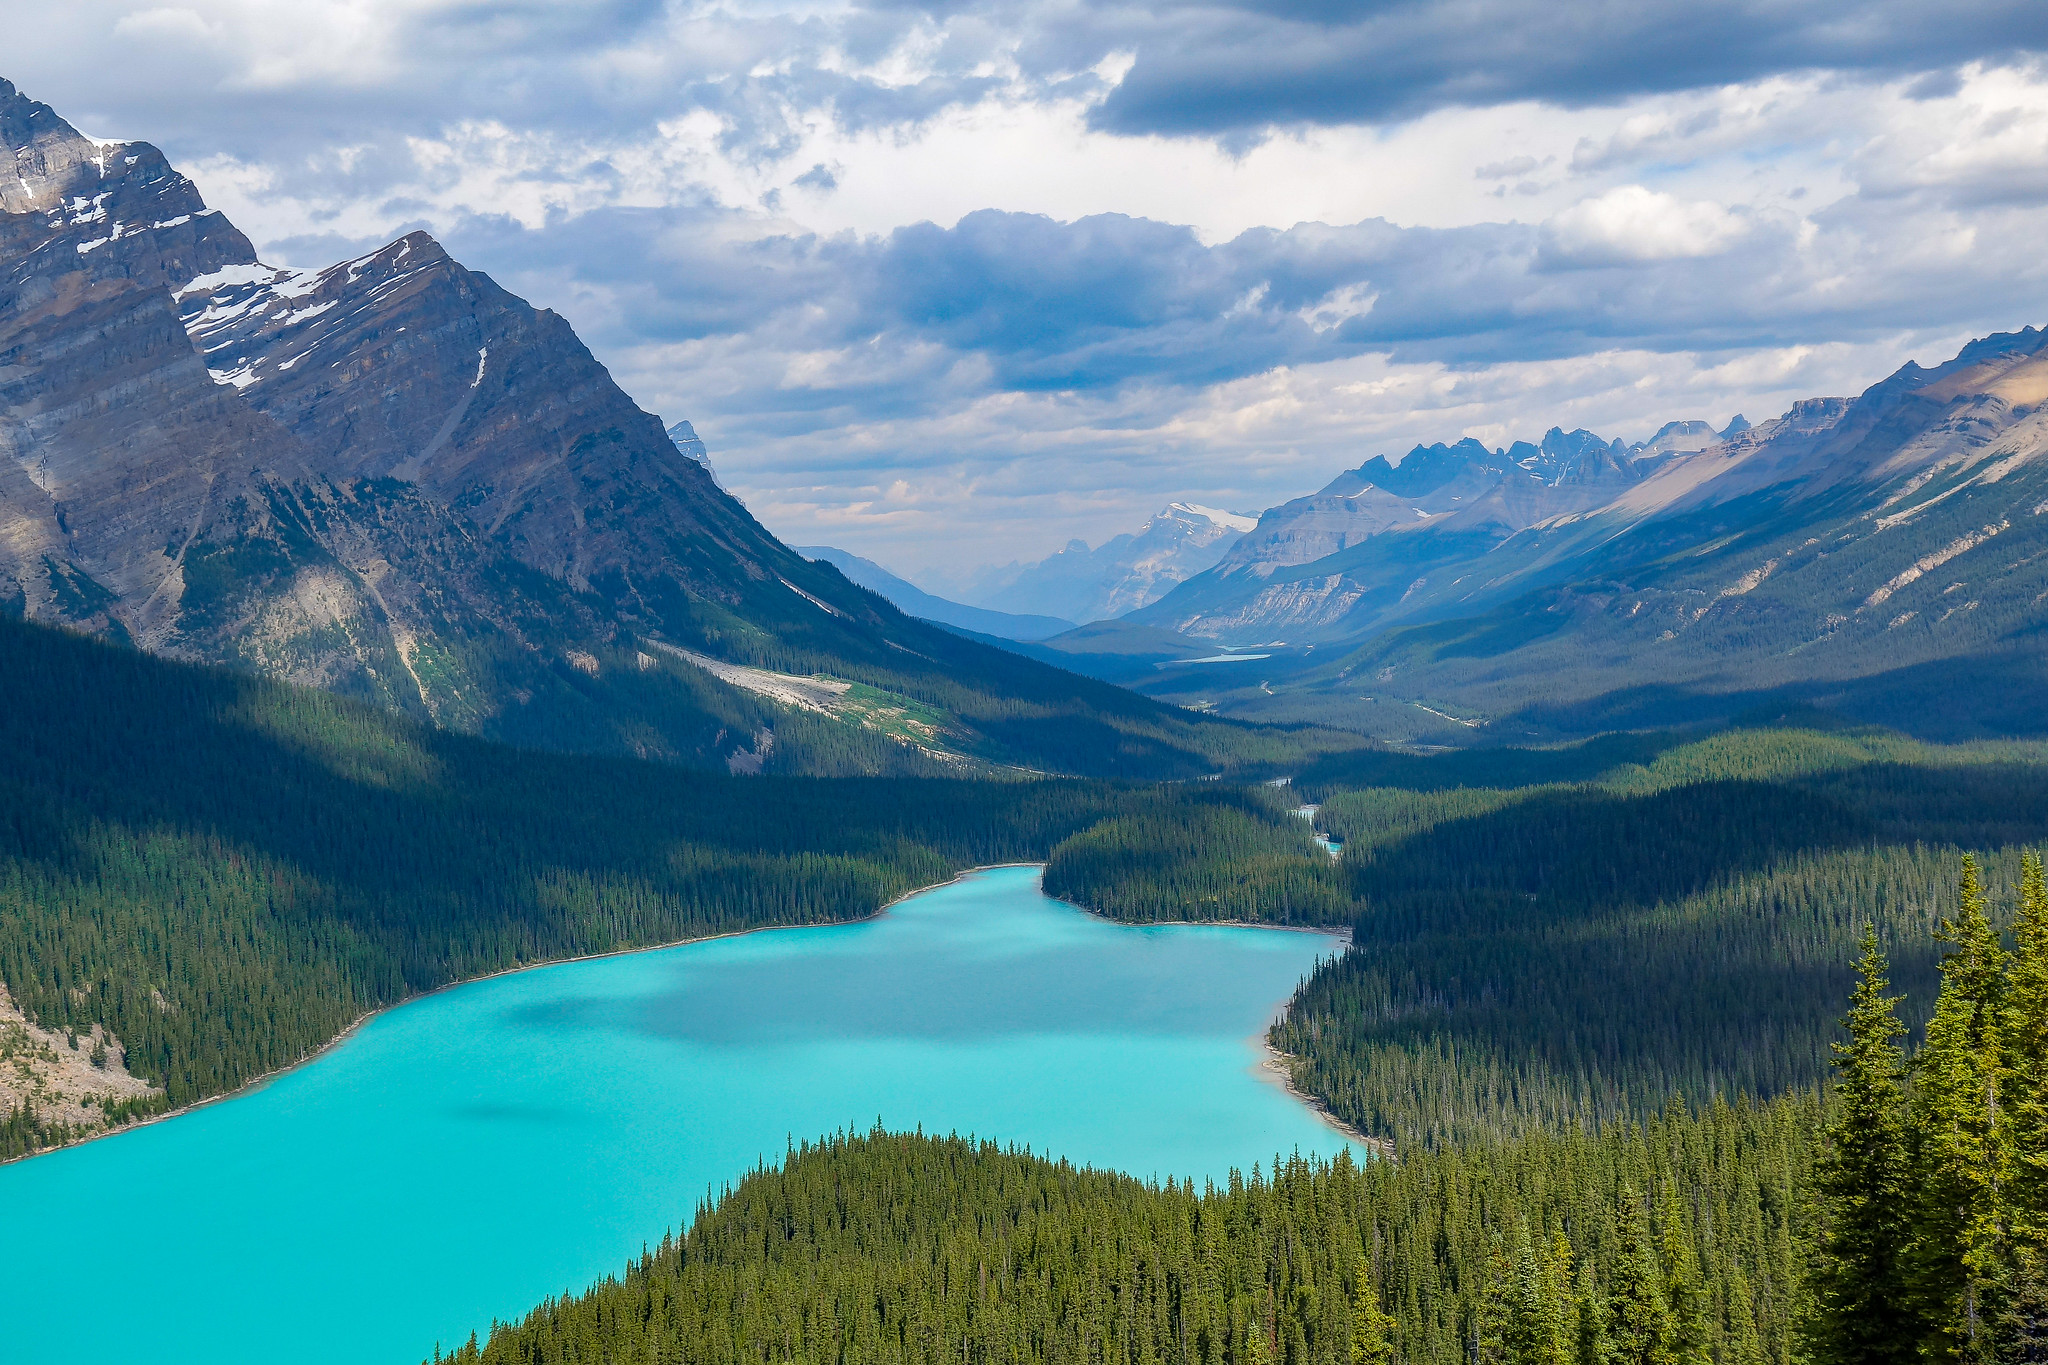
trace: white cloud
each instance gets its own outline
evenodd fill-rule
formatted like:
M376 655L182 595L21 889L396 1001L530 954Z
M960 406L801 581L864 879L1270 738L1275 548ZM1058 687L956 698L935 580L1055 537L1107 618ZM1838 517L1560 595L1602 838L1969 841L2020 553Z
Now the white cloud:
M1483 108L1439 104L1379 125L1332 118L1240 140L1104 132L1090 121L1105 92L1147 69L1177 12L1076 1L1001 9L864 8L860 0L478 5L471 0L75 1L40 13L44 31L0 72L98 136L156 140L271 257L314 266L417 225L444 235L466 261L566 315L647 407L698 422L723 474L776 529L804 542L832 539L896 565L1010 558L1128 529L1177 496L1246 509L1307 490L1371 454L1468 432L1533 436L1552 423L1639 436L1671 417L1766 416L1799 395L1860 389L1905 356L1937 361L1962 337L2048 318L2048 72L2023 63L1962 67L1951 81L1801 64L1668 93L1641 82L1604 104L1598 80L1552 103L1527 82ZM996 208L1060 221L1117 213L1192 230L1131 248L1128 318L1065 278L1079 322L1030 294L1029 271L989 282L1014 292L976 305L971 277L941 301L967 317L917 317L871 278L894 230ZM657 225L625 236L612 219L636 212ZM1054 392L1064 365L1089 381ZM1396 357L1357 353L1361 335Z
M1966 70L1952 93L1943 98L1898 100L1884 108L1881 126L1851 159L1850 168L1863 194L1884 198L1920 195L1958 206L2048 203L2048 83L2039 67Z
M1567 265L1607 265L1702 258L1722 254L1749 230L1744 218L1715 203L1688 200L1633 184L1621 186L1573 205L1544 223L1546 255L1555 263Z

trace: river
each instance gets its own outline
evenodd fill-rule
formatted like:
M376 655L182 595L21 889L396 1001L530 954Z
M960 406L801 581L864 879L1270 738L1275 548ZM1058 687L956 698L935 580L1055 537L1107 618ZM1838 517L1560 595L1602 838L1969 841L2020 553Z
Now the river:
M0 1277L0 1361L141 1360L167 1365L289 1359L300 1365L413 1363L555 1293L580 1289L687 1219L700 1199L803 1138L870 1125L970 1133L1140 1175L1213 1178L1296 1149L1334 1155L1344 1139L1258 1071L1257 1033L1334 938L1234 926L1116 926L1041 895L1038 868L1000 868L921 893L862 924L765 932L512 973L440 992L377 1016L339 1047L247 1094L116 1136L0 1168L10 1270Z

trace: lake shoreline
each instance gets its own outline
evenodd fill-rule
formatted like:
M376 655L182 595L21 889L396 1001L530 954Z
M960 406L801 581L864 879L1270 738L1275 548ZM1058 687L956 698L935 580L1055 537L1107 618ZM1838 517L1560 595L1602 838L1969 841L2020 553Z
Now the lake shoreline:
M1278 1087L1318 1117L1328 1127L1353 1142L1361 1144L1380 1157L1396 1159L1393 1140L1371 1135L1339 1119L1322 1099L1298 1088L1292 1076L1292 1056L1277 1049L1270 1042L1270 1029L1282 1020L1292 996L1279 1002L1267 1024L1247 1040L1259 1055L1250 1070L1263 1082ZM1236 920L1176 920L1128 921L1115 918L1070 901L1060 901L1105 922L1126 927L1143 927L1154 924L1181 927L1215 926L1319 934L1338 940L1346 950L1352 945L1352 930L1348 927L1272 924L1267 922Z
M317 1061L345 1043L374 1018L450 990L524 972L758 934L870 923L909 898L956 883L979 872L1011 867L1043 867L1043 863L1021 862L981 865L965 869L947 879L907 891L868 914L853 919L770 925L569 957L526 963L452 981L363 1013L317 1049L285 1065L271 1069L229 1090L83 1137L0 1160L2 1167L73 1149L140 1130L151 1125L193 1113L202 1108L251 1094L287 1075Z
M1320 1098L1302 1090L1294 1082L1292 1070L1293 1056L1272 1046L1267 1030L1263 1030L1250 1041L1260 1054L1260 1059L1251 1069L1262 1080L1281 1089L1312 1112L1327 1126L1351 1141L1363 1145L1376 1156L1390 1160L1397 1159L1393 1140L1370 1135L1338 1118ZM1284 1004L1272 1022L1277 1023L1284 1014Z
M1045 868L1043 862L1008 862L968 867L943 880L908 890L868 914L852 919L771 925L521 964L449 982L361 1014L322 1046L290 1063L265 1072L230 1090L66 1142L0 1160L0 1168L116 1137L254 1093L285 1076L314 1063L346 1043L374 1018L448 991L519 973L759 934L871 923L911 898L960 882L980 873L1008 868ZM1120 920L1071 901L1057 900L1095 919L1125 928L1158 926L1251 928L1326 935L1349 946L1351 935L1349 928L1302 925L1281 925L1245 920ZM1320 1101L1294 1088L1283 1055L1270 1048L1263 1028L1253 1041L1267 1056L1254 1069L1267 1082L1279 1085L1345 1137L1380 1149L1381 1141L1352 1129L1330 1115ZM1285 999L1276 1007L1275 1020L1285 1011Z

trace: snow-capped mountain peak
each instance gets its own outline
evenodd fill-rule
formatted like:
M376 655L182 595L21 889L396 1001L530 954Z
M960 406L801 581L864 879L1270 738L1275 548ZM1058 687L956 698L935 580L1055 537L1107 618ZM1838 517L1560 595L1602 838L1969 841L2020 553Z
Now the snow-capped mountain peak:
M1237 538L1257 524L1257 518L1189 501L1175 501L1147 520L1139 532L1120 535L1093 549L1078 539L1042 561L987 572L965 588L977 605L1014 613L1056 616L1084 622L1119 616L1154 601L1183 580L1214 565Z
M1195 503L1185 502L1173 502L1161 516L1177 513L1205 520L1216 527L1241 534L1252 529L1257 523L1257 518Z

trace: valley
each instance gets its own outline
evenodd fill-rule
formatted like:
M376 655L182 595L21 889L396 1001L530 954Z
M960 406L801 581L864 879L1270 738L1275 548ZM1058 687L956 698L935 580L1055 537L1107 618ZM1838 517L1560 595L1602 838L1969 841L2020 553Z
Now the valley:
M1895 16L1652 16L1425 5L1360 18L1259 10L998 12L518 6L243 14L197 9L37 17L38 41L0 89L0 742L0 1200L17 1254L0 1281L0 1361L418 1361L487 1365L2020 1365L2048 1358L2048 298L2026 253L2043 47L2001 12L1895 33ZM1534 51L1590 46L1601 63L1536 80ZM1794 52L1783 69L1678 68L1740 50ZM1405 32L1458 31L1448 59Z
M1300 743L1247 732L1023 659L913 619L775 539L615 383L562 317L519 300L418 231L324 270L276 269L148 143L100 146L9 84L0 84L0 137L14 149L19 172L0 209L0 470L0 602L12 615L86 631L178 660L228 665L354 697L443 727L530 747L654 758L712 770L740 763L807 775L944 775L937 746L991 764L1109 776L1188 777L1299 752ZM703 687L692 669L642 664L650 640L746 666L872 686L940 714L945 740L933 747L878 727L789 712L746 691Z

